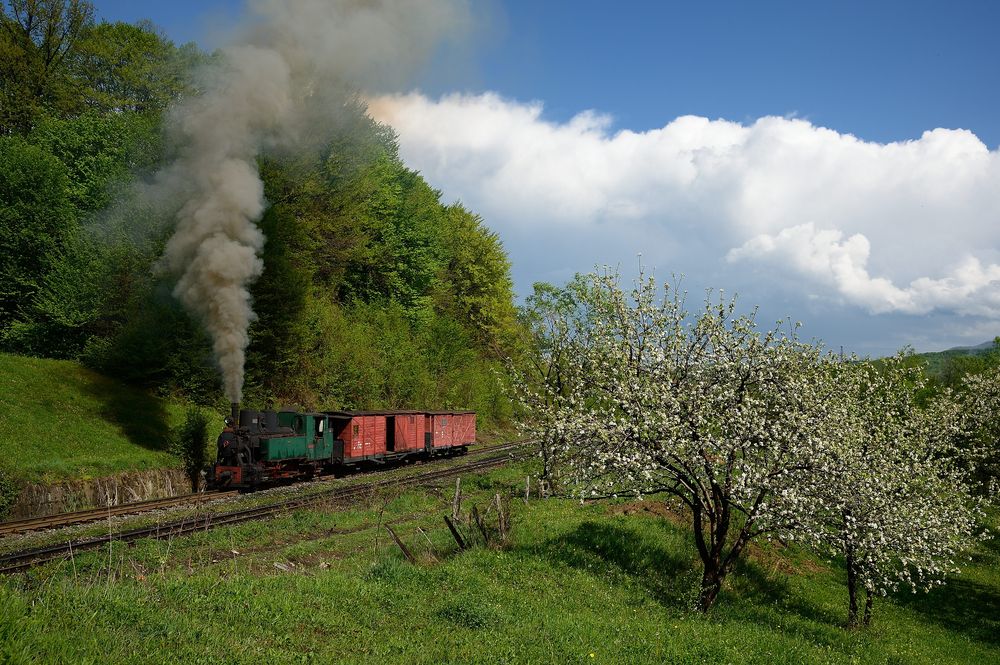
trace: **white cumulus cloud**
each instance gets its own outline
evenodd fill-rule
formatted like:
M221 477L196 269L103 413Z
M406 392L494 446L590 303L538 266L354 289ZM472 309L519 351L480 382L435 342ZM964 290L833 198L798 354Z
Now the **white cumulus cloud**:
M866 141L795 118L763 117L749 124L685 115L649 131L615 130L611 117L588 110L565 122L547 120L540 102L522 103L491 94L454 94L435 99L413 93L371 99L372 115L397 129L402 156L450 199L461 199L501 233L512 254L519 281L590 269L596 263L628 261L641 251L644 260L668 270L731 280L723 286L741 289L742 280L777 283L873 313L924 314L934 312L1000 319L1000 151L991 150L968 129L934 129L913 140L888 143Z
M967 256L944 277L937 279L922 277L914 280L905 288L898 287L885 277L872 277L867 270L870 248L869 240L860 233L844 239L841 231L831 229L819 230L811 222L785 229L774 235L761 234L727 253L729 261L754 261L775 259L804 275L814 277L830 285L851 302L865 307L874 314L897 311L909 314L926 314L937 309L1000 318L1000 265L992 264L985 266L975 256Z

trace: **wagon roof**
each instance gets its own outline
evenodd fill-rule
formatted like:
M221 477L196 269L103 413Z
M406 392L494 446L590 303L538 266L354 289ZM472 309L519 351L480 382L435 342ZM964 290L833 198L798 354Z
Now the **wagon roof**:
M338 411L328 411L323 413L331 416L338 417L377 416L410 415L420 415L427 412L414 410L361 410L351 411L342 410Z

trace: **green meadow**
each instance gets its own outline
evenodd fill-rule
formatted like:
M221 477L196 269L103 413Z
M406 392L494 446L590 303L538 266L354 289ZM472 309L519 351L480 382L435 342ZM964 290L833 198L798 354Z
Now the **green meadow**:
M729 581L715 608L706 617L692 609L700 576L690 532L683 519L655 501L588 503L523 496L525 476L538 470L525 464L463 479L465 512L475 505L483 512L497 492L510 498L511 538L505 546L459 550L441 519L451 511L452 483L372 496L363 501L327 506L166 542L146 542L89 553L0 581L0 652L5 662L297 663L301 662L526 663L1000 663L1000 548L994 540L982 545L962 574L929 594L901 594L876 602L873 624L868 630L845 630L847 596L842 565L778 543L757 545ZM411 564L380 525L390 524L417 560Z

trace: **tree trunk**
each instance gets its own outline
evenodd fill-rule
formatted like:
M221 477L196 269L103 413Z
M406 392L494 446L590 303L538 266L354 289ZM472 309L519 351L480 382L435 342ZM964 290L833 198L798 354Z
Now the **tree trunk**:
M704 567L703 576L701 584L699 603L700 609L703 613L707 613L714 603L720 591L725 576L725 572L721 568L718 561L706 561Z
M847 623L848 627L852 628L857 626L858 613L857 594L857 576L855 568L853 548L848 548L846 552L847 578L847 582L849 597L849 610Z
M863 624L865 627L870 626L874 595L871 591L866 589L866 599L863 620Z
M741 530L728 554L724 555L730 527L729 510L723 499L718 503L723 507L718 511L719 519L713 519L713 513L708 513L711 533L708 543L704 537L702 507L696 495L693 504L693 522L696 544L704 566L700 594L700 610L706 614L711 608L720 592L725 578L734 567L744 547L749 540L749 521Z

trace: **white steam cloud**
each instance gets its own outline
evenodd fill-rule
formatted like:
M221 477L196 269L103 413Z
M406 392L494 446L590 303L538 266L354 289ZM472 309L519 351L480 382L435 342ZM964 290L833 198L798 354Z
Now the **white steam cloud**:
M229 401L241 400L248 329L254 317L248 287L261 274L264 237L255 223L267 207L255 159L264 151L286 149L329 138L322 125L336 113L337 97L346 87L381 89L401 83L442 37L462 27L468 16L462 0L424 0L418 3L405 0L257 0L249 4L249 19L237 30L231 44L221 50L220 59L199 73L200 94L177 105L169 115L169 132L177 151L175 160L158 173L149 193L154 200L178 207L175 231L165 248L160 266L178 278L174 293L189 310L200 318L209 330Z

